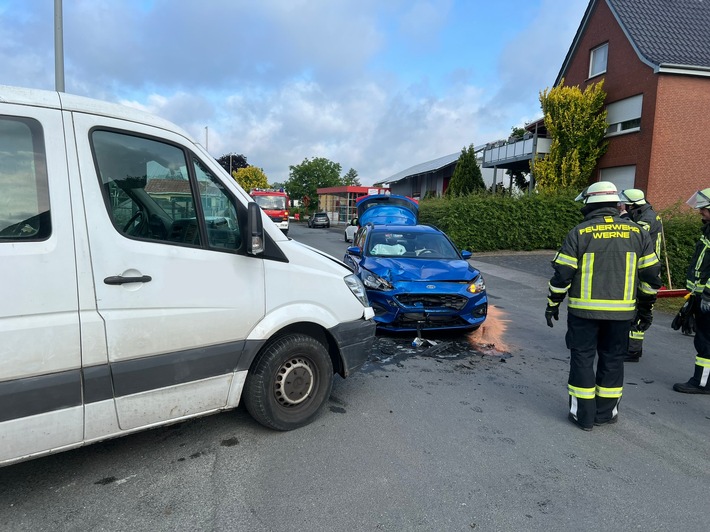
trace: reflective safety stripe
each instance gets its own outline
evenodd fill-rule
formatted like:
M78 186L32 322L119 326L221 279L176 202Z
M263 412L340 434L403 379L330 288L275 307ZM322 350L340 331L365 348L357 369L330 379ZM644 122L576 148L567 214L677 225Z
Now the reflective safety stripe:
M583 399L595 399L595 388L582 388L573 386L568 383L568 391L571 396Z
M651 287L648 283L641 281L639 285L639 289L644 293L650 295L659 293L658 292L658 290Z
M592 290L592 281L594 266L594 253L585 253L582 258L582 267L580 280L581 284L581 289L580 300L591 300Z
M574 298L570 297L568 307L583 310L610 311L617 311L621 312L628 311L634 311L636 307L636 303L634 299L622 301L616 300L596 300L581 298Z
M629 300L634 298L635 286L635 273L636 253L632 252L627 252L626 255L625 271L624 290L624 300Z
M548 305L555 307L560 305L560 302L557 302L553 301L549 298L547 298Z
M644 337L644 332L642 331L637 331L631 330L629 336L630 339L643 341Z
M553 262L571 267L577 269L578 267L578 262L576 258L568 255L563 254L558 252Z
M655 252L648 255L641 257L638 262L638 268L641 269L649 267L659 263L658 257Z
M598 386L596 388L596 395L602 398L620 398L622 395L622 387L614 388L609 388Z
M705 236L701 236L700 241L705 247L700 252L693 270L693 280L688 279L686 287L690 292L702 291L705 286L694 281L700 281L701 275L700 270L705 258L706 253L710 247L710 241Z
M696 359L695 364L698 366L710 368L710 359L699 357L701 356L696 356Z
M567 290L569 289L570 285L565 286L567 287L562 288L556 287L549 283L548 284L549 290L554 293L561 294L566 294Z

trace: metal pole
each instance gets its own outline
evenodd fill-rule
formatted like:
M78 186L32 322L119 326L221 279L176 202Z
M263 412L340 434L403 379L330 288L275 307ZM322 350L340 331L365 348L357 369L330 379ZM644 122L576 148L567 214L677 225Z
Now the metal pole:
M55 30L54 34L55 46L55 88L57 92L65 92L64 68L63 49L63 28L62 5L62 0L54 0L54 16Z
M205 126L205 150L207 151L209 150L208 145L208 126Z

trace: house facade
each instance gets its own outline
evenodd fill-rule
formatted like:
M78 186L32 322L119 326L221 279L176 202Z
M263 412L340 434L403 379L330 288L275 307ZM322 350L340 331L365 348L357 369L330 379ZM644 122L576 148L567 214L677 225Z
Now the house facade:
M645 191L648 199L658 210L686 200L696 190L710 186L710 173L707 169L707 159L710 149L710 3L694 0L591 0L555 83L584 88L603 79L606 96L608 150L599 160L594 179L613 181L619 189L636 187Z

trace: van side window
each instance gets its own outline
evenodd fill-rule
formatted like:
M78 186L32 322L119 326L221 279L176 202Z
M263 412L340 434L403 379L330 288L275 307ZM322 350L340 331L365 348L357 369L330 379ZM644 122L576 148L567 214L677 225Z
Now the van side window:
M174 245L203 246L205 233L209 247L236 250L241 243L236 207L217 180L204 165L195 159L192 168L197 178L196 186L191 179L185 151L176 146L150 139L112 131L95 130L92 134L92 142L98 174L102 183L110 217L116 229L127 237L152 240Z
M16 242L46 240L51 234L51 226L46 158L42 127L38 121L28 118L0 116L0 242Z
M201 205L204 213L207 230L207 234L209 245L216 248L238 249L242 246L236 207L233 200L227 193L223 186L203 163L194 157L193 162L195 175L197 179Z

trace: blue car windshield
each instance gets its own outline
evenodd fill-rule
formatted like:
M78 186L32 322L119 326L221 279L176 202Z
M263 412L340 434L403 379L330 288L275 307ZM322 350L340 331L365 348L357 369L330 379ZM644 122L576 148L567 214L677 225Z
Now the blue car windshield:
M368 255L375 257L387 257L433 259L459 259L460 257L456 249L444 235L433 233L398 233L381 231L383 232L373 232L368 242Z

